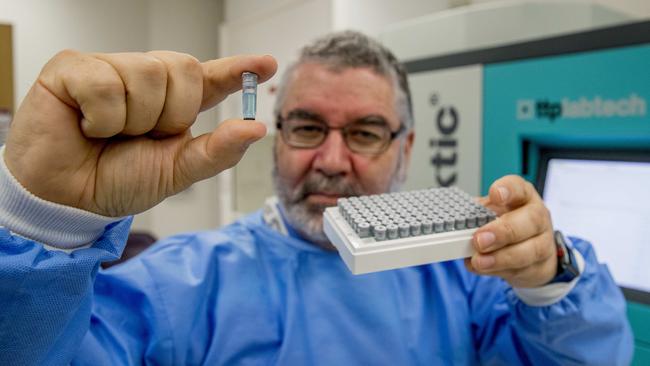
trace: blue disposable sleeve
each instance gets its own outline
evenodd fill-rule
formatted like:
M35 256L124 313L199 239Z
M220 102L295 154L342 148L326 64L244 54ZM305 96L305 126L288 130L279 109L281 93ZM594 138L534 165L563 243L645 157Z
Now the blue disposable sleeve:
M581 240L573 239L573 245L582 255L585 260L585 268L574 288L562 299L553 304L545 306L531 306L524 303L504 281L495 278L477 277L474 283L474 292L470 299L473 316L473 327L481 364L605 365L626 365L630 363L633 351L633 339L630 326L626 316L626 304L621 292L613 280L606 266L599 263L590 244Z
M89 327L93 302L93 285L101 262L114 260L120 257L128 235L132 219L128 218L108 225L100 238L89 247L69 252L45 249L42 244L14 234L4 228L0 229L0 365L66 365L70 363Z

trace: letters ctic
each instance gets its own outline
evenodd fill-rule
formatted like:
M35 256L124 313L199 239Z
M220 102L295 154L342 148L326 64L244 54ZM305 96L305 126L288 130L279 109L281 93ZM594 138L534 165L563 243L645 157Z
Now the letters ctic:
M431 159L431 163L434 167L435 173L435 178L438 185L442 187L448 187L455 184L457 178L456 167L458 155L457 154L457 139L454 135L460 122L458 113L455 107L451 106L447 107L442 106L439 110L435 119L435 125L440 136L437 140L433 138L429 140L429 146L434 150L434 154ZM446 168L448 174L444 175L443 168Z

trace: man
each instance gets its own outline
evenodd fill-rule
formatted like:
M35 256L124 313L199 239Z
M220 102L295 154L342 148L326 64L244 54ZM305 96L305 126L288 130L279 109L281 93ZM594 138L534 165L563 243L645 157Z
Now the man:
M501 216L478 231L474 241L479 253L469 259L356 276L352 276L322 233L322 210L341 196L377 193L397 189L403 180L414 138L409 92L404 71L387 49L359 33L347 32L327 36L306 47L284 77L278 98L274 180L279 200L267 202L266 208L223 229L173 236L121 266L97 274L98 262L119 256L131 221L122 217L145 210L170 195L237 162L248 145L265 134L261 123L229 120L210 134L192 139L187 130L200 110L210 107L235 90L242 71L254 71L265 81L275 72L275 62L269 57L240 57L200 63L188 56L164 52L88 56L66 51L48 63L15 117L0 170L0 224L1 321L0 360L4 364L278 364L282 365L557 364L626 364L631 358L631 334L625 316L625 303L606 268L598 264L589 243L572 239L579 277L561 279L549 214L531 185L512 175L496 181L484 201Z

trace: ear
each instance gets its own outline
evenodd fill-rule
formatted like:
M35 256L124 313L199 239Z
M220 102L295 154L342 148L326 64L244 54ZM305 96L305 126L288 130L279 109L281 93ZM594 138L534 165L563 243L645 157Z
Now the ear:
M404 155L404 159L406 160L407 166L410 161L410 158L413 145L415 136L414 130L410 129L407 134L405 138Z
M403 149L403 159L401 168L399 174L400 178L399 179L401 183L405 182L407 175L408 169L410 164L410 160L413 144L414 144L415 134L413 129L410 129L405 137Z

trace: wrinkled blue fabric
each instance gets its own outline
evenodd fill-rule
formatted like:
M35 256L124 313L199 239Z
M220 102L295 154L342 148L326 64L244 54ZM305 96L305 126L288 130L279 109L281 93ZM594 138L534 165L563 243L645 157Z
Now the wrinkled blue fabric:
M518 299L510 287L498 278L477 276L466 271L461 260L356 276L351 274L336 253L324 251L295 237L286 237L264 225L259 212L222 229L174 236L161 242L130 261L106 271L98 271L98 262L118 258L128 234L130 219L111 226L91 248L76 250L71 254L46 250L39 244L0 230L0 365L141 365L474 365L526 365L608 365L629 364L632 352L632 337L625 315L625 301L605 266L598 264L589 243L571 239L586 261L586 268L574 289L564 299L550 306L530 307Z

